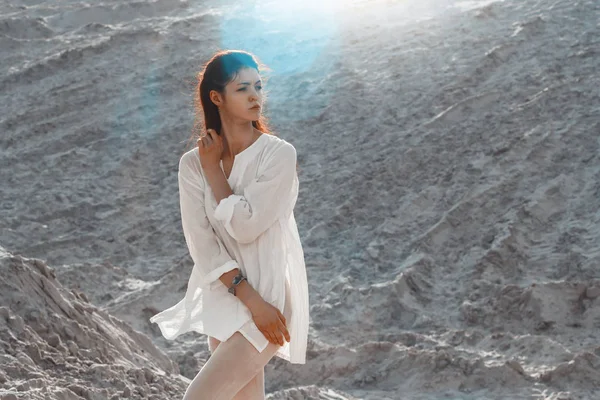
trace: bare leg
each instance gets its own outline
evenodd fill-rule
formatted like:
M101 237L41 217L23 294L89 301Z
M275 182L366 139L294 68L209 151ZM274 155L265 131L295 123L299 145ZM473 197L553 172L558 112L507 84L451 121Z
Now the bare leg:
M209 359L191 382L184 395L183 400L231 400L258 374L275 354L280 347L278 344L269 343L260 354L253 345L239 332L235 332L229 339L219 344Z
M236 395L233 400L265 400L264 373L264 367L259 370L259 371L250 381L250 382L243 387ZM208 339L209 350L213 353L221 342L217 339L213 337L209 336Z
M236 395L232 400L265 400L264 372L264 367L259 370L259 371Z
M211 356L204 366L192 381L186 391L183 400L265 400L264 367L275 354L280 346L269 342L266 348L260 354L256 349L240 332L235 332L230 338L223 343L213 337L208 336L208 343ZM289 285L286 279L286 299L283 313L287 320L291 320L291 303Z

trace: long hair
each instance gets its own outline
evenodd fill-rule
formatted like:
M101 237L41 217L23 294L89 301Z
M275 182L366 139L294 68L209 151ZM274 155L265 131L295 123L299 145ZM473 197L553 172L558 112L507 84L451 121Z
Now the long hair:
M264 70L270 70L267 66L260 62L256 56L246 51L240 50L219 50L203 66L202 70L196 74L197 80L195 84L193 97L195 118L190 139L193 148L202 133L209 129L213 129L217 134L221 136L222 123L217 107L210 98L209 94L213 89L225 97L225 86L236 78L239 71L244 68L255 68L259 74ZM266 134L277 136L269 127L268 118L261 112L259 119L251 122L254 128ZM263 90L263 103L266 95Z
M262 69L267 69L265 65L261 64L254 55L242 50L219 50L203 66L202 70L196 75L197 81L194 88L194 125L192 129L192 134L189 140L194 146L200 137L200 133L213 129L221 136L221 119L217 106L210 98L210 93L213 89L225 97L225 86L235 79L240 69L247 68L254 68L260 73ZM252 126L262 132L275 136L269 127L267 118L261 113L259 119L252 122Z

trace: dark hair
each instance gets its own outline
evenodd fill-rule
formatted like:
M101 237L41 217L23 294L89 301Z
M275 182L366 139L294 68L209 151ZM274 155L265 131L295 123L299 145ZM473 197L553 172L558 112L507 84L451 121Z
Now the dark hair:
M197 82L195 83L193 100L195 115L194 125L192 129L192 134L189 140L194 148L201 133L213 128L220 136L222 125L217 106L210 100L210 92L214 90L225 96L225 85L235 79L240 70L246 68L255 68L259 74L263 70L270 70L267 66L261 63L256 56L246 51L240 50L219 50L203 66L202 70L197 75ZM254 128L266 134L277 136L268 125L268 118L261 113L259 119L252 122ZM263 82L267 79L262 77Z

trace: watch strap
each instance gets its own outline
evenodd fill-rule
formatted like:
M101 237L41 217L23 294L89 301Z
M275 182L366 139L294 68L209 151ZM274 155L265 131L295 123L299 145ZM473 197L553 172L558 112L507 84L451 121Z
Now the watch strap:
M240 273L234 277L232 281L232 286L227 291L235 296L236 294L236 288L242 281L246 280L246 277L245 277Z

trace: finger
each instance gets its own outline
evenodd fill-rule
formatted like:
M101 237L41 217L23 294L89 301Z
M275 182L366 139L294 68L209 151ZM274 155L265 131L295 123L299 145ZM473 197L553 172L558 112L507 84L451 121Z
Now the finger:
M285 327L280 320L277 320L277 323L274 324L273 331L276 337L279 344L279 345L283 346L285 338Z
M275 344L282 346L283 345L283 341L281 335L282 334L278 331L273 331L273 335L275 338Z
M266 337L269 342L274 343L275 343L274 339L269 331L262 331L261 329L261 331L265 337Z
M211 144L214 139L216 135L215 131L212 129L208 129L207 132L207 136L210 140L211 142Z
M285 316L278 310L277 309L279 317L282 322L287 326L287 322Z
M288 331L285 325L281 320L279 324L279 329L280 331L283 335L286 341L289 342L290 340L290 336Z
M274 344L283 345L281 337L278 326L277 324L272 324L270 328L270 334L273 339L273 342Z
M278 310L279 317L280 315L280 320L283 324L283 329L281 329L284 334L285 337L288 342L290 341L290 337L289 333L287 329L287 322L285 316L279 311Z

